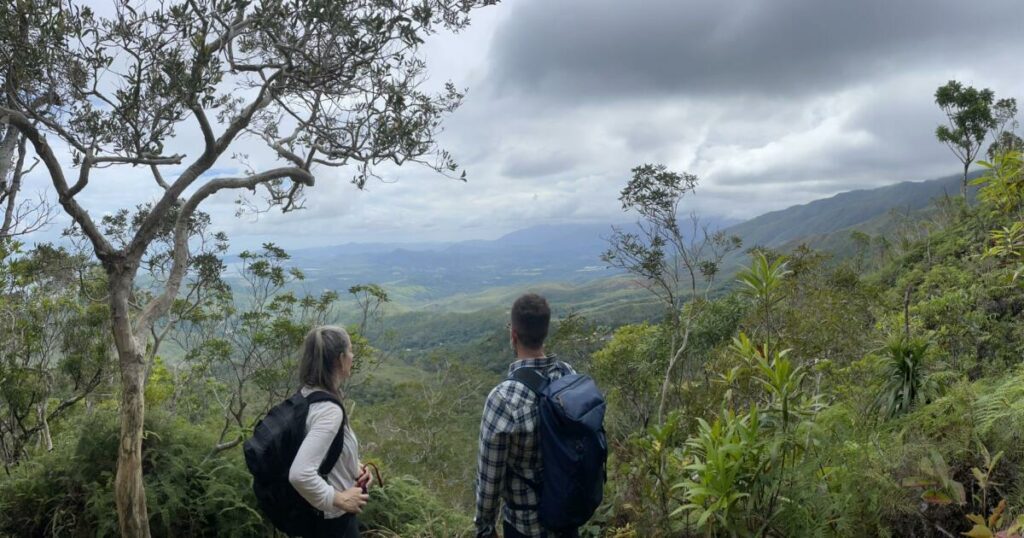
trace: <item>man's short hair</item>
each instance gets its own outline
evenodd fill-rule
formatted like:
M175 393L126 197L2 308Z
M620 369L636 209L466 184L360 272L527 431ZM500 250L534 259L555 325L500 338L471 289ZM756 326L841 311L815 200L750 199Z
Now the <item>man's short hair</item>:
M513 303L511 314L511 323L518 336L518 340L523 346L533 349L541 347L546 339L548 333L551 315L550 308L545 298L537 294L529 293L521 296Z

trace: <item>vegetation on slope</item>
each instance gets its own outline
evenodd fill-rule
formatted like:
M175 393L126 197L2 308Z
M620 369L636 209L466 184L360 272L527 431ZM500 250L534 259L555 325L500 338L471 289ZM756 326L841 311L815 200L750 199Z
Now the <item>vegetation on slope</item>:
M980 185L976 206L955 197L921 213L930 224L883 255L865 251L840 257L802 245L786 250L753 247L736 278L723 276L721 253L739 246L728 236L677 237L676 252L652 249L636 236L619 236L618 255L641 263L643 282L672 290L652 301L670 314L637 323L598 310L561 313L549 348L596 378L610 401L606 424L612 449L604 504L583 531L585 536L1019 536L1024 516L1024 447L1024 373L1020 358L1024 343L1024 176L1020 151L996 153ZM288 291L304 274L289 269L287 253L271 245L247 254L232 287L215 259L196 267L190 295L173 305L174 324L159 327L182 355L166 362L157 351L148 375L143 469L153 535L234 536L273 535L255 507L239 445L265 410L294 387L294 352L306 326L336 320L337 294L307 295ZM44 245L24 253L16 243L5 243L0 269L0 309L11 328L2 333L0 365L0 534L23 536L108 536L117 534L113 473L118 437L116 407L119 397L110 350L109 311L97 298L106 277L87 256ZM349 317L360 372L346 390L364 458L382 464L386 485L376 489L362 521L369 536L470 536L479 406L509 361L503 309L433 318L379 316L388 294L366 285L351 289L357 307ZM693 188L684 176L658 167L640 167L630 207L677 202ZM878 245L881 238L862 231L855 244ZM644 187L657 189L657 197L642 197Z

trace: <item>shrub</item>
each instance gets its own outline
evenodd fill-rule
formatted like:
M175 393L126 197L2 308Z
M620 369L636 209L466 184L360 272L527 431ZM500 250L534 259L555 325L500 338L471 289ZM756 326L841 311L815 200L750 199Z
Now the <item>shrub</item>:
M143 465L152 536L248 536L268 534L269 529L255 510L250 478L239 450L208 457L215 439L209 430L158 412L150 412L146 418L146 433L143 445ZM0 483L0 533L22 536L116 536L117 520L112 487L116 462L118 435L117 416L112 412L104 410L81 420L57 440L53 452L40 454L14 469L11 478Z
M423 486L418 480L409 476L400 476L389 479L385 478L385 487L371 489L371 499L360 516L361 524L367 528L366 536L414 538L443 537L455 538L473 535L472 521L469 517L453 511L442 503L437 494Z

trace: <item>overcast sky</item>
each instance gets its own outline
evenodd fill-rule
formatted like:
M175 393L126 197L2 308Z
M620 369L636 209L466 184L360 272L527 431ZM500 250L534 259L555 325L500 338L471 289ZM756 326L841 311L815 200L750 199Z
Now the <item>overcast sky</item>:
M451 181L419 167L388 172L389 183L372 183L361 193L348 182L349 172L321 170L304 212L235 218L234 194L213 199L204 207L240 248L271 240L287 248L367 241L411 241L492 238L533 224L571 222L623 222L616 196L635 165L652 161L699 175L701 184L688 206L706 215L741 219L845 191L957 173L958 161L932 135L943 116L933 102L935 88L951 79L995 90L997 95L1024 98L1022 10L1021 0L844 0L642 0L507 0L478 12L468 31L432 37L423 51L431 72L427 87L439 87L448 79L469 90L464 106L447 119L441 141L466 170L469 182ZM155 197L147 176L122 175L94 180L108 182L83 200L95 215Z

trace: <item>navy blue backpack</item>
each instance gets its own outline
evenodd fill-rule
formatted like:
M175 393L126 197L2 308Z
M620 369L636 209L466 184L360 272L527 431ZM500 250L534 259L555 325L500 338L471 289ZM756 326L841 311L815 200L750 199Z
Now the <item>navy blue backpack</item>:
M603 423L606 405L604 398L591 377L581 374L571 374L552 381L535 369L527 367L515 370L511 377L527 386L537 395L539 408L538 438L544 468L538 484L534 484L539 496L538 514L541 524L550 531L561 532L576 529L588 521L602 501L606 473L607 445Z

